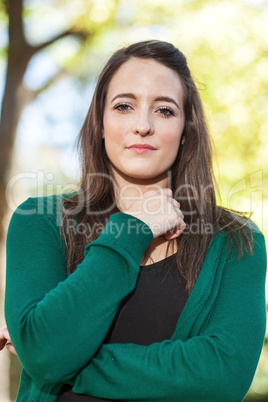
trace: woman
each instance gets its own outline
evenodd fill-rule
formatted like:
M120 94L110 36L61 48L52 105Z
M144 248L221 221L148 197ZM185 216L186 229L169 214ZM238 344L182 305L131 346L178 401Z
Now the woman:
M265 284L266 256L263 236L252 222L216 205L212 171L211 148L200 99L183 54L170 43L147 40L119 50L111 57L101 73L89 111L79 137L82 165L81 190L72 194L28 199L15 212L10 223L7 240L7 270L5 312L8 330L23 367L18 401L96 401L100 400L147 401L241 401L249 389L259 358L265 333Z

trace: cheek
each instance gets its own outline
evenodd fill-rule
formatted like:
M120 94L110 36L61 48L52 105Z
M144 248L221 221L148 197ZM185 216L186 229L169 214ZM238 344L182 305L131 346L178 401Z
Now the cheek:
M169 129L165 131L165 135L163 136L162 137L162 144L165 155L169 155L170 159L174 161L178 153L183 130L184 126L183 122L180 124L175 124L169 127Z
M118 121L118 119L114 116L112 117L108 111L104 116L103 121L103 136L107 141L119 141L122 137L124 132L124 128L122 124L122 121Z
M162 138L163 143L168 147L170 148L174 148L174 152L179 146L182 134L183 128L185 126L181 125L180 124L179 128L177 124L175 127L170 127L170 129L166 131L165 135Z
M104 130L103 134L105 150L107 155L109 159L113 159L119 155L120 151L120 144L122 144L123 140L121 133L117 128L116 126L108 126L104 124Z

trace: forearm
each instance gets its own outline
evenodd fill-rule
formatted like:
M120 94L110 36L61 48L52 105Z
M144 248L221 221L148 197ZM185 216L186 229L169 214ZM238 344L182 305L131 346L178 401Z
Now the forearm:
M185 342L179 341L167 341L149 346L115 344L103 346L97 356L92 361L76 378L73 384L73 392L87 394L110 399L118 399L124 401L140 401L144 402L155 401L162 402L166 401L173 402L180 400L187 402L211 402L215 400L225 402L240 402L247 391L251 378L241 378L240 372L237 368L237 361L233 366L230 356L225 355L225 351L219 347L219 340L211 337L195 337ZM239 363L246 363L240 359Z

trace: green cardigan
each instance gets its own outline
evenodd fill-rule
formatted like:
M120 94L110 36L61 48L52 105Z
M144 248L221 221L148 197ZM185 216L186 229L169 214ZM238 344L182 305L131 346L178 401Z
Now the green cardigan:
M23 368L17 401L55 401L63 383L72 384L74 392L87 394L102 398L126 401L190 402L241 401L249 389L257 366L263 343L266 323L265 294L266 255L264 237L253 223L253 256L246 251L238 262L234 246L229 259L229 241L225 232L215 235L206 255L201 271L177 323L176 329L171 339L145 346L134 344L102 344L122 299L135 288L141 257L153 237L150 227L138 219L123 213L112 214L99 238L86 246L83 261L71 275L66 278L64 249L60 236L59 210L61 203L61 196L29 198L13 214L9 227L7 239L7 262L5 312L8 329Z

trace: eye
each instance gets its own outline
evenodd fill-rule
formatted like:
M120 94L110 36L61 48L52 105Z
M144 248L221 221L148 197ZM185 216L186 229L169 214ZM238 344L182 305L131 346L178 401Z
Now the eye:
M159 111L162 116L166 118L173 116L174 116L174 114L173 110L167 107L160 107L157 111L157 112Z
M115 105L113 109L120 111L121 113L125 113L130 110L131 106L126 103L121 103L116 105Z

